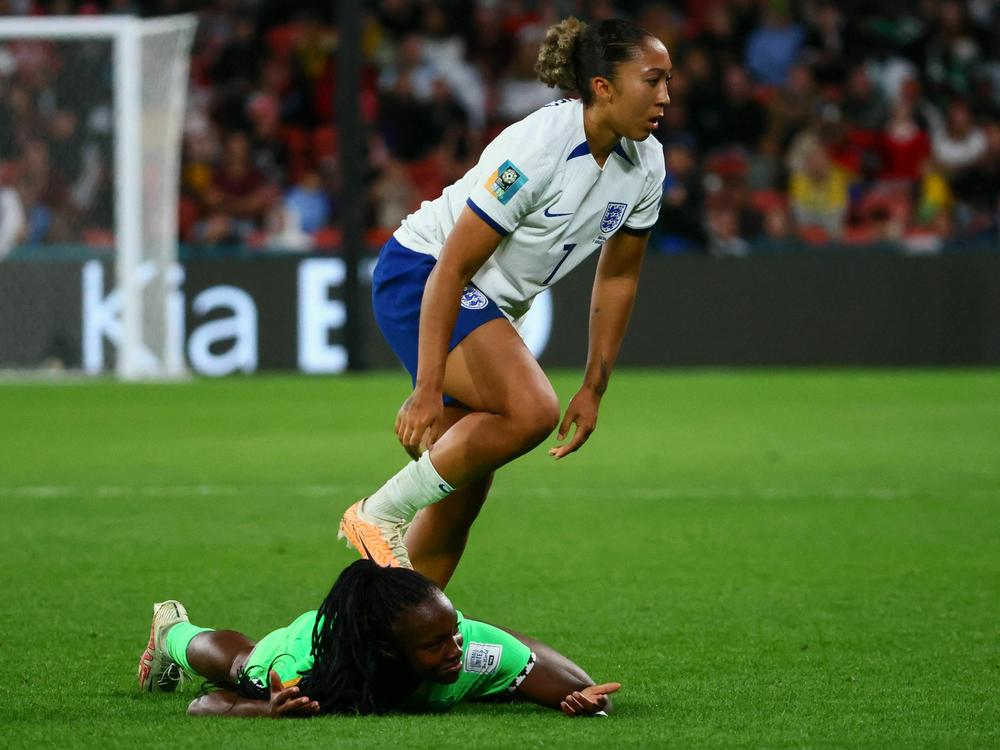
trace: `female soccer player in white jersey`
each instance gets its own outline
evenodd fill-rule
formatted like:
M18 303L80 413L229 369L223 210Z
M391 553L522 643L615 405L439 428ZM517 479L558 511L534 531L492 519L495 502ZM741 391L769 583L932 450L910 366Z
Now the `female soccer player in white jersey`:
M573 438L549 451L556 460L577 450L595 429L599 407L630 316L649 231L657 219L665 170L662 148L652 135L667 104L672 64L666 48L657 38L626 20L608 20L588 26L571 17L549 29L535 68L544 84L579 92L580 98L555 101L504 130L485 150L475 168L405 220L381 252L373 278L373 303L379 327L413 378L414 389L398 412L394 431L414 460L370 496L347 509L340 523L340 536L380 564L413 567L444 587L453 573L497 468L538 446L559 424L558 439ZM582 386L571 400L560 424L560 404L550 383L516 330L536 295L559 280L597 249L601 251L592 293L589 352Z

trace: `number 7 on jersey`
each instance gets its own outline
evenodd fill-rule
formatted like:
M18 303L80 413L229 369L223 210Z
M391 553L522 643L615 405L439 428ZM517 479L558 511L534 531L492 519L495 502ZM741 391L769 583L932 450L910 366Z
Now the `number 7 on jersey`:
M568 258L572 250L576 247L576 243L570 243L563 246L562 251L564 253L563 257L559 260L555 267L545 279L542 283L543 286L548 285L559 269Z

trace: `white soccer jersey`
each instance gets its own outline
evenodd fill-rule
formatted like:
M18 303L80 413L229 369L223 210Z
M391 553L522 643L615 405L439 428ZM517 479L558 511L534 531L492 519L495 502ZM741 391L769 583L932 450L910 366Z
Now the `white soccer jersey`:
M582 102L565 99L551 103L505 129L486 147L477 165L443 192L437 200L424 202L418 210L406 218L393 236L407 248L437 257L460 213L467 205L504 237L497 249L472 279L474 284L496 302L502 311L515 321L526 313L535 295L558 281L619 230L644 233L657 221L665 172L662 147L653 136L640 143L623 138L601 169L590 153L584 130Z

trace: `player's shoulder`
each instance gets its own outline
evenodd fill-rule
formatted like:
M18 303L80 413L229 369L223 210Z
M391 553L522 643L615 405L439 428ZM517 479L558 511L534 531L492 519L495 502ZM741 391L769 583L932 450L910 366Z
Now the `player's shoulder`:
M662 181L665 176L665 162L663 146L654 136L651 135L643 141L634 141L626 138L622 139L621 147L629 162L647 178Z
M560 99L543 106L506 128L499 137L504 139L517 140L532 146L539 156L544 156L554 160L565 151L571 150L577 143L576 132L579 128L574 126L582 123L581 103L577 99Z

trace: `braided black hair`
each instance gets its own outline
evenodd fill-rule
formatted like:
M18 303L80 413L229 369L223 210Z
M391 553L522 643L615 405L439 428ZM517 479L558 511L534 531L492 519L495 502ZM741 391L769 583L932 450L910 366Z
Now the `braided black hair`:
M384 713L398 706L419 684L419 680L397 655L393 625L402 613L433 598L440 590L432 581L409 569L383 567L362 558L343 570L319 609L312 637L313 667L303 674L299 683L300 693L320 703L320 713L361 714ZM247 697L267 698L269 692L242 675L237 691Z

